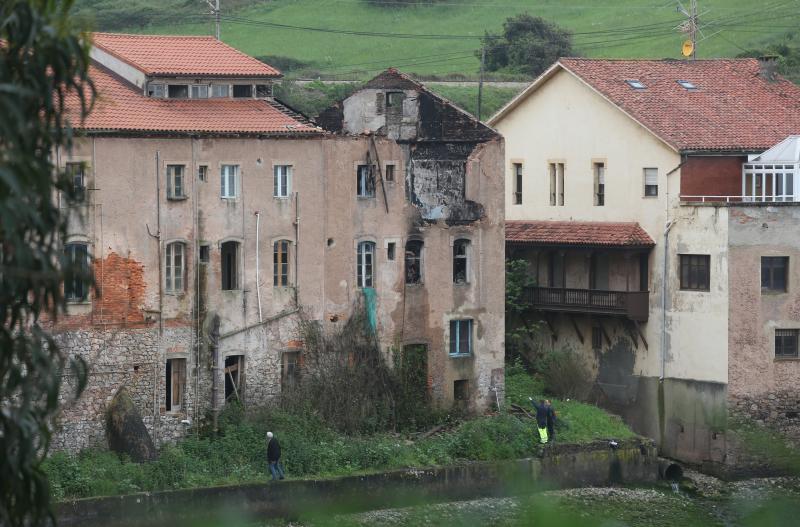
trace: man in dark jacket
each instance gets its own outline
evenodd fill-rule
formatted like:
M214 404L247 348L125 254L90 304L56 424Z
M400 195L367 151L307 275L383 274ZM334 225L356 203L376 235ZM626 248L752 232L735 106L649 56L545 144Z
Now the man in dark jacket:
M281 450L278 440L274 437L272 432L268 432L267 437L268 441L267 446L267 458L271 475L273 481L277 479L284 480L284 471L280 462Z
M554 436L554 427L556 419L555 412L552 407L549 400L541 400L539 404L530 397L529 400L536 411L536 418L538 430L540 438L540 443L544 444L552 440Z

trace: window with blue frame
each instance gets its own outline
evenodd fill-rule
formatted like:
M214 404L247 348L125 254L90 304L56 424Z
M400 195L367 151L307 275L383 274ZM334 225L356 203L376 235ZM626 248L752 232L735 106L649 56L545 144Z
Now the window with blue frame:
M472 355L472 337L473 319L459 319L450 321L450 355L457 356Z

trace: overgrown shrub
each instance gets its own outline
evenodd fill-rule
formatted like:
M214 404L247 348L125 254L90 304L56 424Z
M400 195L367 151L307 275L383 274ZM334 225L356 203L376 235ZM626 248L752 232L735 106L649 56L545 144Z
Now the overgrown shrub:
M558 397L585 400L590 392L593 383L591 372L584 358L576 351L570 348L565 347L551 350L540 351L535 366L543 381L547 392Z

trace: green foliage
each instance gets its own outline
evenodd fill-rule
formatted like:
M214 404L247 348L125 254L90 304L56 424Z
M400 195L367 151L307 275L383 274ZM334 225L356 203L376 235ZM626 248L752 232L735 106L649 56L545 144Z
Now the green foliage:
M333 84L327 84L320 82L313 82L302 85L294 81L284 80L274 86L274 95L280 101L308 116L313 117L339 100L345 99L360 87L361 83Z
M63 311L65 305L61 282L76 277L91 281L84 266L65 261L63 243L67 219L52 196L60 191L69 207L77 197L69 177L54 166L52 154L59 148L69 148L72 135L69 118L63 108L69 98L73 111L70 118L79 119L92 100L92 86L87 78L88 48L78 31L70 25L67 14L72 1L8 0L0 3L0 146L0 400L3 406L0 415L0 525L27 525L43 523L49 514L48 484L40 465L49 445L52 420L57 411L63 371L69 366L75 381L69 395L79 394L85 384L85 364L80 360L67 358L39 323L41 318L54 319Z
M531 305L525 294L525 289L536 285L535 281L529 271L528 262L523 259L506 259L505 320L506 357L509 361L522 357L531 364L535 359L534 353L539 348L537 344L541 331L541 322L532 317Z
M204 0L132 0L125 2L114 0L75 0L75 6L71 13L76 19L106 31L127 28L141 28L149 25L190 20L209 20L209 9ZM250 0L223 0L220 7L227 13L255 3L263 3Z
M559 397L583 400L587 397L592 386L592 376L584 358L576 351L570 348L563 347L555 349L539 351L535 365L536 370L541 376L544 381L547 392Z
M486 57L485 65L488 71L504 70L537 76L543 72L560 57L574 55L571 34L554 23L525 13L508 18L503 25L503 36L487 35L483 40Z
M760 425L749 419L737 419L731 418L728 422L728 429L735 438L738 445L750 455L766 464L782 470L794 475L800 475L800 453L795 442L787 437L783 433L764 425Z
M736 56L741 57L751 57L758 58L764 56L772 56L776 57L777 61L778 72L788 79L796 83L800 83L800 45L793 41L794 33L789 33L782 42L771 44L763 48L747 50Z
M445 84L438 84L430 82L426 82L426 86L433 91L451 101L463 109L474 115L477 113L477 106L478 86L453 86ZM483 88L482 112L482 116L484 120L495 113L504 105L514 97L520 90L516 88L497 87L485 84Z

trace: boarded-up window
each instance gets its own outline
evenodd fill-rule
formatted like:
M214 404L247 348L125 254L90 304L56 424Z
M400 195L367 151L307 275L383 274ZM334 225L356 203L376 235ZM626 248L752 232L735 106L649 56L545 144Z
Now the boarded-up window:
M224 377L225 375L225 401L233 400L243 401L244 356L240 355L233 355L225 358Z
M177 412L181 410L183 405L186 374L186 359L168 359L166 363L166 397L165 402L167 411Z

